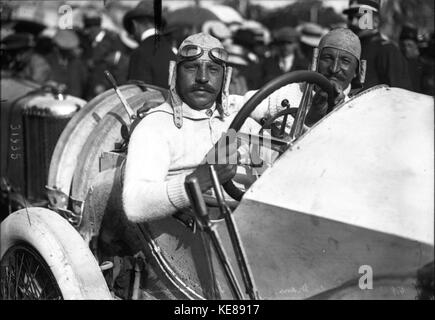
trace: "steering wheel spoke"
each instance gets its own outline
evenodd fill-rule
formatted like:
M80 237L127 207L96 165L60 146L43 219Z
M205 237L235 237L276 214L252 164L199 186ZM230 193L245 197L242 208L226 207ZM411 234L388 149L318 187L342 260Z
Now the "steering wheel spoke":
M253 145L261 147L265 147L278 152L281 154L288 148L289 142L282 139L277 138L270 136L259 135L243 133L244 132L237 132L237 139L238 143Z
M265 121L260 130L260 135L266 129L271 129L271 135L276 138L281 139L285 137L286 135L285 129L287 124L289 121L287 118L289 114L292 118L292 126L296 124L294 120L296 117L297 112L298 108L289 108L287 109L282 110L276 114ZM283 117L283 121L281 121L281 123L279 127L274 127L276 124L277 120L282 117Z
M258 105L273 92L288 84L306 82L315 84L328 94L328 106L330 109L334 105L333 88L328 79L319 73L312 71L296 71L294 72L287 73L269 82L255 93L244 105L233 120L228 130L235 130L237 133L241 129L242 125ZM223 186L226 192L237 201L240 201L244 193L244 192L237 188L231 180L226 183ZM279 149L279 152L284 152L288 146L288 142L278 138L270 137L270 145ZM246 138L249 142L255 136L251 135L237 134L240 139ZM256 139L266 142L264 137ZM295 122L301 121L298 117L296 117Z

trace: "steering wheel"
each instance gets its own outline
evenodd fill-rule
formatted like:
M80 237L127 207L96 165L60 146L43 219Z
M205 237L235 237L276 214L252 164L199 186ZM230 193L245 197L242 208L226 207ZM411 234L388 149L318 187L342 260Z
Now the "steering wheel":
M280 134L284 132L285 128L286 121L284 121L284 122L279 129L279 133L275 133L274 131L274 127L273 127L275 120L276 120L281 117L290 115L294 118L296 118L298 108L290 108L278 112L278 113L270 118L266 121L264 123L261 128L259 133L262 134L263 130L267 129L271 129L271 133L272 137L274 137L282 139L284 135Z
M232 130L239 131L246 120L256 107L267 97L272 93L282 87L289 84L294 83L306 82L315 84L320 87L323 91L327 93L328 97L327 101L328 105L328 110L332 110L334 103L333 88L328 79L319 73L311 71L295 71L280 76L270 81L261 88L248 100L235 117L229 127L228 131ZM223 184L224 190L235 200L240 201L244 194L244 192L234 185L233 181L231 180Z

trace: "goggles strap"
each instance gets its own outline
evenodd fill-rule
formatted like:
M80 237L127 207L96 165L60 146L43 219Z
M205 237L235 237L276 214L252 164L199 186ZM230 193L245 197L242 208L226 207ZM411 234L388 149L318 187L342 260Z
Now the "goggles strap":
M182 102L176 91L176 81L177 65L175 61L170 61L170 65L169 70L170 78L169 97L168 97L170 105L172 106L174 114L173 115L174 123L176 127L180 129L181 128L183 123L182 110Z
M228 110L229 104L228 100L229 96L229 88L231 80L232 72L232 67L224 65L224 77L222 86L221 97L221 107L219 111L222 117L228 116L229 114Z
M359 63L359 80L361 84L362 85L363 85L365 81L366 71L367 61L361 59Z

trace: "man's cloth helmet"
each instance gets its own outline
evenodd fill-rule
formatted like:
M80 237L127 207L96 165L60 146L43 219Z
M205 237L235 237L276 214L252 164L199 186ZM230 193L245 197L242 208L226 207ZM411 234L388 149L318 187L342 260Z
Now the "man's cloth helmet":
M174 111L174 122L178 129L182 127L182 101L176 90L177 65L182 62L187 60L190 61L198 59L213 61L221 65L224 70L224 75L222 89L217 101L216 102L216 106L222 118L223 117L228 115L228 99L232 68L227 66L228 58L228 53L224 48L223 44L216 38L208 34L203 33L199 33L187 37L181 44L178 50L176 61L171 61L169 69L169 101Z

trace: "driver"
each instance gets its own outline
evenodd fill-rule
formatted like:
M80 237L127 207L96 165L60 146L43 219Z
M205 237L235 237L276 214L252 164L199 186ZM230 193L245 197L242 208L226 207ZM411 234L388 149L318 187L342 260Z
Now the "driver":
M365 76L366 64L364 60L361 60L361 42L357 35L347 28L337 28L330 31L321 38L318 48L319 52L317 64L317 71L328 79L332 85L334 90L334 106L337 106L359 92L361 90ZM264 116L265 120L285 109L281 105L281 100L286 99L289 101L290 107L298 108L302 99L303 93L303 86L298 83L292 83L276 91L272 95L268 97L269 103L261 103L255 110L251 116L258 117ZM308 111L305 121L305 125L309 127L313 125L326 115L327 111L327 93L314 86L316 92L313 97L311 106ZM244 96L240 96L232 95L230 101L236 105L242 104L256 92L250 91ZM290 133L290 129L294 120L290 118L286 125L286 133ZM279 125L280 121L275 121Z
M336 94L335 101L335 106L347 100L361 90L365 75L366 64L364 60L361 60L361 44L358 36L349 29L345 28L338 28L332 30L322 37L319 44L318 72L325 76L332 84ZM325 116L327 111L326 94L322 91L318 91L313 98L313 102L306 118L305 124L311 126Z
M141 222L166 217L190 207L190 202L185 187L185 181L190 177L197 177L202 192L210 191L212 183L209 173L209 159L215 159L215 167L220 182L224 183L235 177L235 182L247 182L249 173L246 169L244 177L239 171L233 161L227 161L236 157L240 150L231 147L227 153L225 144L219 143L237 113L244 104L255 92L251 91L244 96L228 95L229 82L231 78L231 69L226 63L228 54L219 40L207 34L199 33L188 37L180 44L176 62L171 62L169 96L166 102L151 111L138 124L131 135L125 168L123 192L123 204L126 215L132 222ZM281 110L280 102L285 98L289 100L291 105L298 106L302 96L302 92L298 84L290 84L276 91L260 103L244 124L240 131L247 133L258 134L260 127L259 122ZM321 59L326 61L319 63L319 69L333 80L336 79L336 91L346 94L350 80L356 76L350 71L349 82L341 76L342 72L330 72L326 65L329 60L334 61L334 65L344 63L347 51L335 48L332 41L324 41L325 45L321 48ZM356 51L354 69L359 55ZM329 52L326 47L333 49L329 56L325 54ZM324 100L318 98L320 107Z
M166 102L152 110L135 128L130 138L124 176L123 199L124 210L128 218L135 223L165 217L191 206L185 187L186 177L197 176L202 193L212 188L212 183L209 173L209 164L203 159L210 159L209 155L215 145L227 130L231 122L244 103L245 98L236 103L230 103L228 93L229 82L231 78L231 69L226 63L228 54L219 40L207 34L199 33L188 37L182 43L178 51L177 61L170 64L170 83L169 96ZM218 151L215 167L220 182L224 183L236 176L236 165L228 163L227 159L233 159L238 150L230 148L229 153ZM247 133L259 134L260 125L249 117L240 131ZM263 110L269 110L270 101L266 100L261 103ZM250 115L259 122L263 114ZM220 159L222 155L229 158Z

